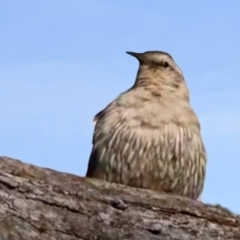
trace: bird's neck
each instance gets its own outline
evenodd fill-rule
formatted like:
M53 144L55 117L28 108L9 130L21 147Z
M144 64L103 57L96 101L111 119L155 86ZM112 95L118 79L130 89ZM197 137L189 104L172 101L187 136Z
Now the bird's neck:
M163 74L159 74L159 72L153 70L146 67L140 67L137 74L135 82L133 86L133 88L141 88L146 90L152 92L154 96L169 97L175 97L184 100L189 101L189 93L188 89L184 80L180 82L174 80L174 77L178 77L176 76L172 76L170 77Z
M144 66L140 66L137 73L136 79L134 85L134 86L138 87L142 87L152 85L154 84L155 86L157 83L156 78L154 77L156 77L154 73L146 67Z

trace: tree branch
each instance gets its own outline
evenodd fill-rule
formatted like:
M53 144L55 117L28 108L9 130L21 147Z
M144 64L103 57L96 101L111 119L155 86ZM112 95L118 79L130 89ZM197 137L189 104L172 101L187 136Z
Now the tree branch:
M240 217L219 206L213 206L196 201L180 197L141 189L137 189L93 179L88 179L27 164L5 157L0 157L0 239L29 240L41 240L45 239L54 240L115 240L119 239L126 240L136 240L175 239L184 240L199 239L208 240L215 239L219 240L234 239L240 239Z

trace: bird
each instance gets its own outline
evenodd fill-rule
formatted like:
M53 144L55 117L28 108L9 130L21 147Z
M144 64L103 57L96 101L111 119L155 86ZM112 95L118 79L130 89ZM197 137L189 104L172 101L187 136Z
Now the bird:
M86 177L104 180L110 182L136 188L148 189L153 191L182 196L195 200L199 200L203 191L206 173L207 155L201 134L201 126L197 116L190 103L189 91L185 79L181 70L173 58L169 53L161 51L147 51L142 53L132 52L125 52L138 60L139 66L135 81L131 87L120 94L102 110L93 117L94 129L92 139L92 148L89 159L87 168Z

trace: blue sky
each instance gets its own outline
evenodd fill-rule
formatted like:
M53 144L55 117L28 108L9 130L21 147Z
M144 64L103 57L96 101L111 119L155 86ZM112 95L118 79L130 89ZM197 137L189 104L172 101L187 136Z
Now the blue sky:
M0 2L0 114L0 154L18 159L33 164L79 175L85 175L91 144L93 128L92 121L93 116L120 93L130 87L134 81L138 65L137 61L124 52L129 51L143 52L149 50L162 50L171 54L183 72L190 91L191 103L201 122L202 134L208 154L207 176L202 201L210 203L219 203L240 214L240 137L240 46L240 0L230 1L220 0L195 2L188 0L176 1L160 0L144 1L126 1L95 0L81 1L13 0Z

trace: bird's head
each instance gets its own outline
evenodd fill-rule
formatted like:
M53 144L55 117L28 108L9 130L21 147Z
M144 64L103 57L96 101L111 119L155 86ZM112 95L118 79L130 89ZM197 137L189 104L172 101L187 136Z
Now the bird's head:
M182 91L183 94L188 95L188 91L182 72L173 59L168 53L160 51L149 51L142 53L128 52L126 53L138 59L139 63L139 68L136 80L134 85L135 87L140 86L154 86L155 90L159 89L160 90L164 90L167 92L177 92Z

